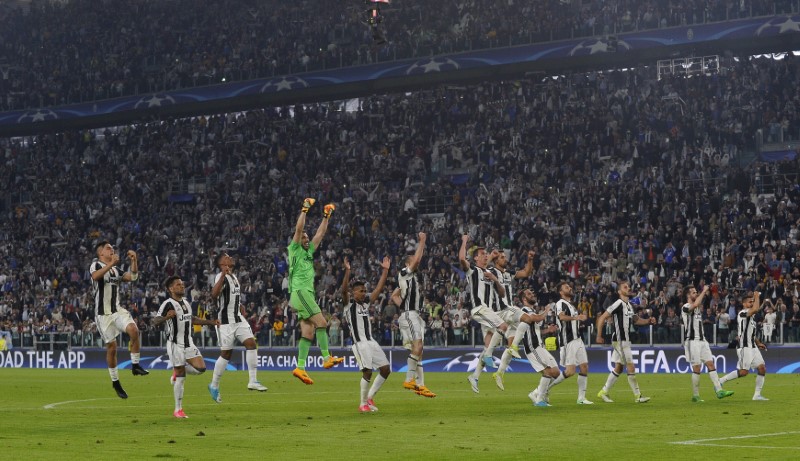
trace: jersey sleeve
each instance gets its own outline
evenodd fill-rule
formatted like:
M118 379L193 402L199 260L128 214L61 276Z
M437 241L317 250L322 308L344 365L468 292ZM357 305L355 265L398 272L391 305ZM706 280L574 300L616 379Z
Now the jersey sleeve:
M174 310L174 307L170 300L165 300L161 305L156 315L158 317L165 317L167 313L171 310Z
M618 299L606 308L606 312L610 313L608 314L612 314L618 309L619 309L622 304L622 300Z
M214 281L212 286L217 284L222 275L222 271L215 276Z

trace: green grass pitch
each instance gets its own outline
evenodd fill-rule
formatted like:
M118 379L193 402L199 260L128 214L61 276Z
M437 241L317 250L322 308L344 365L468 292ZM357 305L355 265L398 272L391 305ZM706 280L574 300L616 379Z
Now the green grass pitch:
M222 378L222 404L213 403L206 390L211 374L187 377L184 406L190 420L172 418L173 396L167 371L155 371L145 377L134 377L121 370L122 382L131 398L123 401L114 395L106 370L3 369L0 373L0 406L3 410L3 428L0 439L4 459L90 460L167 458L192 460L271 459L353 460L358 459L406 460L525 459L737 459L800 459L800 374L768 375L763 393L771 401L753 402L754 375L728 383L725 388L736 392L732 398L716 400L707 374L701 379L702 404L692 404L690 376L669 374L637 375L644 394L653 398L648 404L635 404L626 380L621 377L611 393L616 402L608 405L595 397L606 376L593 373L589 378L588 398L597 402L592 406L577 406L575 376L553 389L550 408L534 408L526 395L539 380L533 373L508 373L505 392L497 390L489 372L481 375L481 394L473 394L464 373L427 373L426 385L439 395L431 400L402 389L403 373L393 373L375 400L380 412L362 415L357 411L359 373L312 371L316 384L306 387L287 372L259 372L259 379L270 388L264 394L246 390L247 372L227 372Z

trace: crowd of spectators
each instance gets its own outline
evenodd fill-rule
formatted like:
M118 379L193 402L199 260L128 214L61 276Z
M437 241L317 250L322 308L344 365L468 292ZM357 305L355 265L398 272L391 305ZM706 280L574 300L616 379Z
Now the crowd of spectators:
M171 90L308 71L358 65L373 62L580 37L599 36L635 31L785 13L800 9L797 0L608 0L572 1L552 0L531 2L484 0L462 0L439 2L424 0L399 0L384 8L385 21L380 27L389 42L376 47L370 27L365 24L364 0L307 0L299 2L280 0L223 0L204 3L200 9L194 0L157 1L149 0L34 0L0 4L0 111L44 107Z
M421 272L431 344L472 344L472 331L456 256L462 234L469 234L476 243L509 252L510 267L523 267L528 250L536 250L535 273L516 288L532 287L542 304L554 300L553 285L563 279L575 282L576 304L594 319L620 278L634 283L640 316L657 316L654 341L678 342L676 319L683 285L712 285L705 312L710 334L717 325L717 342L735 331L735 315L744 291L759 289L775 313L772 340L800 341L799 159L753 163L756 133L778 120L787 137L799 137L800 76L798 60L789 53L785 59L724 59L718 75L658 79L652 66L616 72L579 73L536 81L487 82L464 88L449 87L361 100L357 111L346 111L343 104L315 104L173 120L98 130L0 140L0 187L7 206L0 222L0 322L17 338L53 331L82 331L73 341L94 344L89 269L95 241L108 238L118 250L135 249L139 254L140 280L125 287L122 296L143 331L144 345L157 345L161 337L147 323L165 296L161 281L175 273L187 280L190 301L206 316L215 255L223 249L234 255L248 318L261 344L291 345L298 323L286 300L286 248L304 196L338 204L316 262L319 303L331 320L332 337L348 339L348 329L340 320L339 291L345 254L351 259L352 277L375 282L381 257L388 254L394 262L386 292L390 294L402 256L415 248L417 231L429 233ZM376 336L389 345L396 336L396 309L384 296L373 305ZM315 228L322 212L311 209L309 228ZM198 338L202 344L214 343L212 330Z

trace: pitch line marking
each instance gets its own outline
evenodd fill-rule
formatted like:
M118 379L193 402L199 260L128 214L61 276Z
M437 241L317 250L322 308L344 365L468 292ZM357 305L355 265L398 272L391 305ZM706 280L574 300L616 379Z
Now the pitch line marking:
M98 398L78 400L72 400L59 402L48 404L43 406L44 409L53 409L58 406L70 404L103 400L115 400L109 397L110 398Z
M800 450L800 447L785 447L763 446L749 446L725 444L713 443L705 443L708 442L748 439L764 437L780 436L787 435L800 434L800 431L790 431L788 432L770 433L766 434L746 435L715 438L691 440L685 441L669 442L669 444L676 445L707 446L734 448L748 448L781 449Z

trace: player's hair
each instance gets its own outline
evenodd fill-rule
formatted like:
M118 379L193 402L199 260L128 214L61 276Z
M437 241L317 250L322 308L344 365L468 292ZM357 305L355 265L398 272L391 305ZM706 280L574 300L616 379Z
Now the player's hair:
M617 283L617 285L616 292L619 293L619 291L622 285L624 284L629 286L630 287L631 287L631 283L629 281L625 280L619 280Z
M365 286L365 282L362 280L356 280L352 282L351 288L354 289L360 286Z
M177 279L178 281L181 277L177 275L172 275L167 278L164 282L164 287L168 290Z
M486 247L482 246L475 246L477 247L473 248L472 255L473 260L477 257L477 253L482 250L485 251L486 249Z
M687 285L683 290L683 299L684 301L688 300L688 296L689 292L695 287L692 285Z
M228 253L224 251L222 251L216 256L215 261L215 267L219 267L219 265L223 257L228 256Z
M565 281L560 281L556 286L555 292L559 294L564 284L565 285L569 285L569 282Z
M102 240L95 245L95 250L96 254L99 254L100 249L111 243L107 240Z
M754 292L752 291L748 291L742 296L741 301L742 302L743 302L748 299L754 298Z

